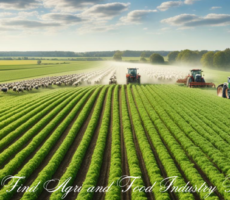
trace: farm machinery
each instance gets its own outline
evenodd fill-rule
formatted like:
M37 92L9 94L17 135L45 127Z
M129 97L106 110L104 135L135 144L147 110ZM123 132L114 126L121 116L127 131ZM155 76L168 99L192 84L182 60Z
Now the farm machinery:
M217 95L224 98L230 99L230 77L228 77L228 82L220 85L217 87Z
M112 85L113 84L117 84L116 73L114 71L114 73L110 78L109 84Z
M186 85L186 86L191 88L192 87L215 87L215 84L213 83L206 83L203 76L202 77L202 72L204 72L200 69L192 69L188 75L183 79L179 79L178 78L177 83L181 83Z
M141 77L137 72L138 68L128 68L128 73L126 75L126 82L127 84L132 83L136 83L140 84L141 80L140 82Z

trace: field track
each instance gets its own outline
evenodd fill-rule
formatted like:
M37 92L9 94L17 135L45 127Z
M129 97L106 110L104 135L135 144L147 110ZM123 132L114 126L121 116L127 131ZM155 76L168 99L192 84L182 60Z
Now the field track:
M222 184L226 177L230 172L230 134L229 120L230 104L228 100L215 97L207 92L197 89L190 89L173 85L121 85L103 86L96 86L56 89L39 94L30 94L30 99L23 96L8 98L6 102L2 96L5 107L0 109L0 183L8 174L26 178L19 181L18 185L35 186L39 185L35 192L18 192L14 190L7 193L8 188L0 186L0 200L40 200L58 200L64 197L69 200L76 200L88 199L99 200L103 199L110 200L148 199L153 200L181 200L206 199L210 200L225 199L230 199L230 194L226 192ZM208 187L216 185L216 190L211 194L207 191L189 193L183 192L175 192L175 188L179 188L184 186L200 188L205 182ZM47 192L43 187L44 182L53 179L60 179L45 185L50 189L58 187L67 180L65 187L76 186L80 187L68 194L60 189L52 193ZM177 175L176 181L163 193L160 184L162 180ZM108 192L87 192L88 188L94 186L111 186ZM139 177L128 181L118 181L125 176ZM142 190L134 192L133 190L143 186L147 187L146 191ZM17 180L11 180L5 185L15 184ZM130 190L123 192L129 188L127 184L134 181ZM147 190L153 185L152 191Z

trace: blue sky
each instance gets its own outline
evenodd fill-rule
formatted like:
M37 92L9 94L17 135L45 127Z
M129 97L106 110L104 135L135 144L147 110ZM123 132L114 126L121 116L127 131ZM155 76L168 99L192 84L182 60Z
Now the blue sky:
M94 0L0 0L0 51L38 51L53 50L82 52L89 51L124 50L180 50L184 49L201 50L222 50L230 46L230 0L177 0L173 1L155 0L131 0L133 1Z

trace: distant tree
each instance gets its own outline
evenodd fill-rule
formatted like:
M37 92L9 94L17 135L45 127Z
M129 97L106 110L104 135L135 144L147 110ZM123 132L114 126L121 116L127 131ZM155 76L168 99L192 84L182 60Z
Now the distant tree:
M159 64L163 64L164 62L164 58L160 55L155 53L151 55L150 58L151 63Z
M119 51L116 51L114 54L113 59L117 61L121 61L122 59L123 52Z
M28 60L28 57L25 57L22 59L27 60Z
M18 57L18 60L21 60L21 57Z
M142 52L140 58L141 56L140 61L145 62L147 61L146 57L146 53L144 52Z
M229 48L224 51L225 53L226 58L225 56L226 59L226 65L229 65L230 68L230 49Z
M221 69L224 69L226 66L226 56L225 52L221 51L219 52L217 52L215 53L213 61L214 67Z
M213 67L213 62L215 53L213 52L210 52L206 53L202 56L201 61L202 65L206 67Z
M200 61L199 57L198 52L193 51L186 49L188 50L184 50L179 53L176 59L178 61L184 63L192 64L197 63Z
M43 62L41 60L37 60L37 64L39 65Z
M170 52L168 55L168 60L170 63L175 62L177 57L180 52L178 51L172 51L174 52Z
M147 57L146 56L146 52L142 52L140 57L143 58Z
M204 54L208 53L208 51L206 50L201 50L203 51L198 51L197 53L199 57L200 60Z

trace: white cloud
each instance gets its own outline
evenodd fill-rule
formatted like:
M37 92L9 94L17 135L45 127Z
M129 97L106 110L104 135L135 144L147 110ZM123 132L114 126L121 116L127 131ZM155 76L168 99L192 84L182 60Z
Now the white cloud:
M43 0L44 6L48 8L54 8L54 10L59 11L72 12L78 10L82 10L82 8L86 8L93 5L98 4L96 3L100 3L104 0Z
M190 4L190 5L195 3L197 1L201 1L199 0L185 0L184 3L186 4Z
M187 14L183 14L177 16L162 20L161 22L164 23L166 23L173 26L189 27L206 26L225 26L230 25L230 14L208 14L207 16L203 17L202 17L195 15Z
M141 23L148 15L152 13L157 12L157 10L136 10L129 12L127 16L121 17L121 19L120 20L125 23Z
M216 6L212 7L211 7L210 11L211 10L221 9L223 7Z
M38 7L40 4L41 3L40 0L0 0L0 9L16 10L20 10L31 9Z
M6 12L1 12L0 15L1 18L10 17L14 16L15 14L16 13Z
M100 18L112 18L127 10L130 4L131 3L109 3L107 4L101 4L95 5L83 12L82 15L84 16Z
M56 27L60 27L62 25L60 24L55 22L49 23L41 21L29 20L23 19L19 19L13 18L15 19L8 19L0 20L0 26L1 26L7 29L8 28L13 28L19 30L23 30L23 28L30 29L48 28Z
M183 3L182 1L167 1L169 2L164 2L159 6L157 8L162 11L165 11L173 7L177 7L184 4Z
M89 25L86 25L79 28L78 27L77 33L78 31L78 34L82 35L90 33L99 33L113 31L117 29L119 25L113 25L101 24L97 24L93 26Z
M29 12L20 12L19 11L18 16L24 18L36 16L37 18L39 15L40 14L36 11L33 11Z
M72 24L81 23L86 21L87 20L83 18L79 15L69 14L51 13L49 13L42 16L43 21L44 20L49 21L56 21L68 24Z

